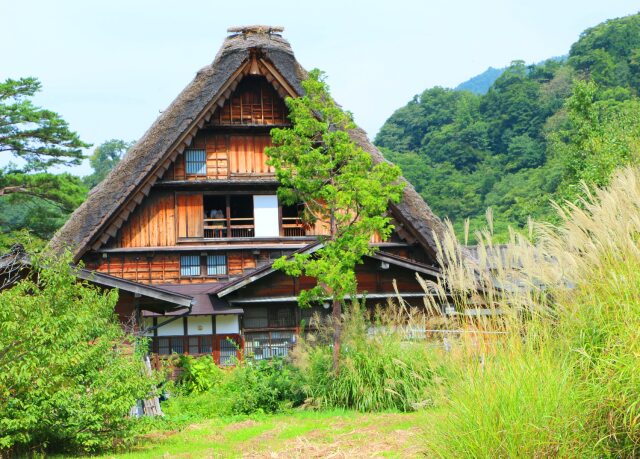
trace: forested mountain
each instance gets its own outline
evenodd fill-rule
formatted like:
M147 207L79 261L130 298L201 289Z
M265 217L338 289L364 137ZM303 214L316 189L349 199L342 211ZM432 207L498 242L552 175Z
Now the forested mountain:
M482 73L473 77L466 81L458 85L455 89L458 90L466 90L476 94L485 94L497 79L504 72L505 68L498 69L490 67Z
M428 89L395 112L382 127L375 141L387 157L401 166L405 175L440 216L451 218L459 229L465 219L470 218L473 228L483 224L486 208L492 207L496 232L503 237L507 234L507 225L524 228L530 215L539 220L553 219L554 212L549 200L576 199L581 191L580 180L595 184L605 184L616 166L636 161L640 154L640 14L607 21L585 31L571 48L567 59L551 59L539 64L527 66L521 61L514 61L493 83L485 94L439 88Z

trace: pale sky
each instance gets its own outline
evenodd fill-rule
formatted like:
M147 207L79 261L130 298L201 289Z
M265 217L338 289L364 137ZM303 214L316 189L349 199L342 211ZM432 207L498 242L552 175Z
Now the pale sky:
M389 115L425 89L437 85L451 88L490 67L501 67L518 58L530 63L565 54L583 30L611 18L636 13L640 8L637 0L546 0L526 1L506 0L374 1L322 0L313 2L248 0L238 1L60 0L54 1L0 0L0 19L3 45L0 51L0 79L36 76L45 87L35 102L62 115L82 139L95 145L112 138L137 140L201 68L212 61L231 26L257 24L285 26L284 37L289 40L299 62L308 69L318 67L327 73L334 98L355 115L356 120L373 138ZM83 176L91 171L86 164L72 171ZM0 158L0 164L5 164L9 158Z

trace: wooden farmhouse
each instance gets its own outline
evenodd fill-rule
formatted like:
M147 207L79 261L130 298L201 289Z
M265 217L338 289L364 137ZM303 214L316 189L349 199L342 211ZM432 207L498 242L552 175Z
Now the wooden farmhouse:
M70 250L75 262L85 264L79 275L107 288L119 288L118 314L123 322L132 319L152 338L152 352L162 355L174 353L212 354L219 364L229 363L239 350L256 359L286 355L295 342L301 326L314 312L329 314L328 302L307 310L297 307L298 292L314 285L311 278L292 278L271 268L273 260L296 251L317 251L324 226L307 227L300 221L297 206L283 206L276 197L277 184L273 169L266 165L264 149L271 144L270 129L289 125L285 97L300 97L306 72L298 63L288 42L280 34L282 29L256 26L232 29L212 64L202 68L103 182L96 186L49 245L56 251ZM411 186L407 184L401 203L388 206L396 230L388 241L371 241L380 248L376 255L364 259L357 269L359 295L369 305L382 304L395 295L394 282L403 298L421 303L424 292L416 279L416 273L427 279L438 275L434 236L442 230L442 224ZM378 162L384 160L361 129L354 130L351 138Z

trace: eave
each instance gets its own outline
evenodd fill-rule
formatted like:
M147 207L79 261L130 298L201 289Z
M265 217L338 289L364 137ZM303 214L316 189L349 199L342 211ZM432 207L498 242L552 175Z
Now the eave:
M79 278L98 285L111 288L116 288L139 296L143 296L170 303L177 305L179 307L173 309L187 308L191 309L193 298L190 296L172 292L150 285L141 284L124 279L82 268L76 268L74 274Z

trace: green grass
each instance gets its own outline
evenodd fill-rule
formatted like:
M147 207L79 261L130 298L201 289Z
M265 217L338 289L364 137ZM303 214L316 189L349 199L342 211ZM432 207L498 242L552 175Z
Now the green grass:
M328 411L297 411L285 414L255 416L229 419L215 418L188 425L180 430L156 430L140 438L138 444L121 454L106 454L102 458L155 458L159 457L184 458L216 457L231 458L249 454L258 457L269 457L272 453L282 457L323 457L335 452L340 457L356 456L361 457L418 457L423 452L420 447L422 429L425 425L426 412L361 414L352 411L332 410Z

